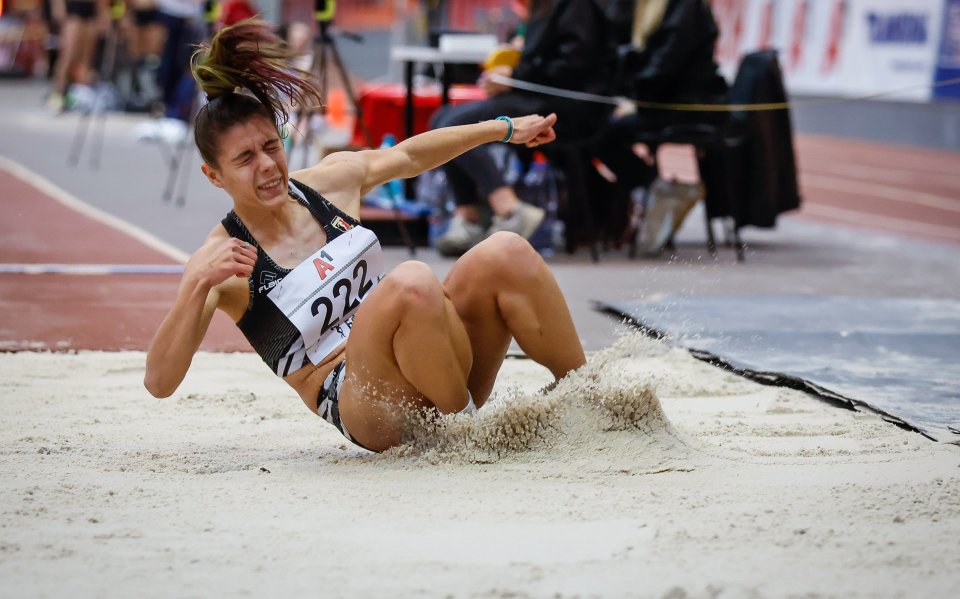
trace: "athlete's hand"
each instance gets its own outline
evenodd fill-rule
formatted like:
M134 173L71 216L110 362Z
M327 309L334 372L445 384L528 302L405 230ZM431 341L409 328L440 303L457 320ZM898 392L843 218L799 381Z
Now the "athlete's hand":
M557 116L554 112L545 117L538 115L528 115L511 119L515 129L509 142L517 144L523 144L531 148L546 144L556 139L556 134L553 127L557 120Z
M253 270L257 257L257 249L248 243L232 237L227 239L212 240L208 242L193 254L185 266L185 273L184 278L199 281L211 288L224 282L232 276L243 278L249 277Z

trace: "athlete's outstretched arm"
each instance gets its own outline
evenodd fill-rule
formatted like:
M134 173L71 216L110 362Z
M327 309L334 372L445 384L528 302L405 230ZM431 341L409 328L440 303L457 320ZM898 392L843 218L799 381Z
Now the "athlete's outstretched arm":
M216 308L221 305L223 297L221 285L233 276L245 278L250 275L256 260L256 249L237 239L212 236L187 262L174 305L162 322L148 349L144 385L152 395L159 398L171 395L181 383L206 332Z
M506 120L489 120L474 124L439 128L412 137L388 149L362 151L358 153L365 160L366 170L362 194L380 184L394 179L414 177L425 171L435 168L482 144L503 140L511 130ZM553 127L557 119L555 113L547 116L527 115L511 119L513 130L509 142L514 144L539 145L553 141L556 137Z
M421 133L390 148L373 150L339 152L329 155L313 167L292 173L294 177L312 187L350 214L358 215L360 198L376 186L395 179L409 178L436 167L482 144L503 140L509 132L510 125L505 120L490 120L474 124L441 128ZM537 146L553 141L556 137L553 127L557 119L555 113L547 116L529 115L512 118L513 132L509 143Z

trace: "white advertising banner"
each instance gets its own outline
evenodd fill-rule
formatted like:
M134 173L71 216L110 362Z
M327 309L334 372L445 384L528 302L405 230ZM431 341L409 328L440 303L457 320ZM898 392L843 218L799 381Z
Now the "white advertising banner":
M741 55L762 48L778 49L788 90L794 93L833 95L862 95L915 86L921 88L891 98L905 100L928 100L931 91L922 88L933 80L943 12L943 0L711 0L721 33L716 52L723 72L732 81Z
M854 8L848 35L849 45L846 59L851 63L843 92L847 94L866 94L913 86L928 86L933 80L936 64L943 13L943 0L857 0L851 3ZM931 96L931 89L925 88L898 95L891 99L928 100Z

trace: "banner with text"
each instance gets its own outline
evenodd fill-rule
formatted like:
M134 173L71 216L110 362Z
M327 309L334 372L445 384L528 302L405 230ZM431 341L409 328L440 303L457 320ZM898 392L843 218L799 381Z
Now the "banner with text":
M927 100L932 96L929 87L938 65L938 48L943 53L940 42L944 11L944 0L711 0L721 33L716 52L724 74L732 80L741 55L758 49L773 48L778 50L788 89L791 93L834 95L863 95L907 88L915 88L889 98L897 100ZM954 59L960 42L953 44Z

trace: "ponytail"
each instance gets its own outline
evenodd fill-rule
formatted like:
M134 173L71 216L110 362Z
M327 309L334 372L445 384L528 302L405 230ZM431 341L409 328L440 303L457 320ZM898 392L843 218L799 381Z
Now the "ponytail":
M195 131L197 146L206 162L215 165L216 139L223 130L256 114L270 118L279 131L290 119L286 102L301 106L320 106L322 94L308 72L295 68L289 63L293 55L265 22L255 19L247 19L220 31L213 37L209 46L203 45L191 56L191 72L209 101L197 115Z

